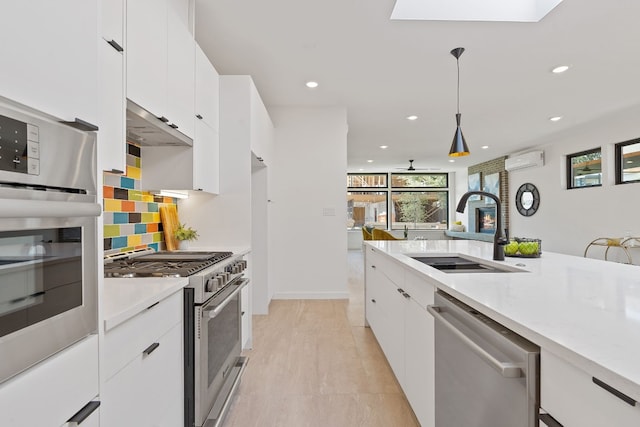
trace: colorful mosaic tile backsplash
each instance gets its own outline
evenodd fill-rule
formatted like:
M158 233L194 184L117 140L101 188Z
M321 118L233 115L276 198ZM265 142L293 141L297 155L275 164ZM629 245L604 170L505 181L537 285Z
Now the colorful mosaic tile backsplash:
M105 255L139 248L150 247L157 251L165 249L163 231L158 207L168 204L176 204L176 199L168 197L156 196L148 192L141 191L141 178L142 172L140 147L132 143L128 143L126 176L107 173L103 174L104 246Z

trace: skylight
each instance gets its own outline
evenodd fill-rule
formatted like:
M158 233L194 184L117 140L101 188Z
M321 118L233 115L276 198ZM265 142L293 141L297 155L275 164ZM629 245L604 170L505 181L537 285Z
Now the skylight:
M497 21L520 22L538 22L563 0L485 0L481 1L475 0L397 0L390 19L399 20L434 20L457 21Z

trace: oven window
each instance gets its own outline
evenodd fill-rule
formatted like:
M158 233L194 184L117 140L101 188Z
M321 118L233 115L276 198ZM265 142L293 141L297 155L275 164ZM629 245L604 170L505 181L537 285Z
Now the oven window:
M83 300L82 287L82 227L63 228L0 232L0 337L4 336L82 305Z
M217 316L208 321L208 385L210 386L223 367L225 362L238 344L240 335L239 302L239 297L237 294L222 310Z

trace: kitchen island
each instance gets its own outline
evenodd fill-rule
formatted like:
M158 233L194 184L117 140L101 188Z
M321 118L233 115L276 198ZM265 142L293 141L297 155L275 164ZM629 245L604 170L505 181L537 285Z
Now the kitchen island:
M562 414L572 403L566 402L556 405L553 388L545 397L545 353L549 361L554 357L588 377L590 386L592 375L635 401L640 400L640 299L640 268L634 266L545 252L540 258L507 258L502 262L492 261L492 245L484 242L456 240L426 241L370 241L365 246L367 260L372 253L379 261L375 267L366 261L367 293L369 289L370 268L376 268L393 282L402 282L406 290L408 286L417 294L442 290L538 345L542 350L542 406L558 407L566 427L575 425L571 414ZM523 270L520 272L498 273L446 273L415 260L410 255L460 254L487 263ZM619 400L627 412L625 420L633 418L640 426L640 406ZM566 386L577 406L589 407L590 401L579 395L585 391L571 389L572 385L569 381ZM608 425L627 425L611 419ZM410 373L404 382L410 384ZM598 425L596 419L588 425ZM417 297L418 304L425 306ZM367 303L372 299L367 294Z

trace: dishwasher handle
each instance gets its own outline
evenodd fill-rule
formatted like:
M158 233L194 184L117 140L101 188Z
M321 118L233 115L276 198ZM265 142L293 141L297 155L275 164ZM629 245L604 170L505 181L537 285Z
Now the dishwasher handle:
M434 317L435 319L439 321L452 333L460 339L477 355L485 361L496 370L505 378L519 378L523 376L521 368L512 363L502 362L497 359L489 353L483 348L445 319L440 312L442 311L441 307L430 305L426 308Z

